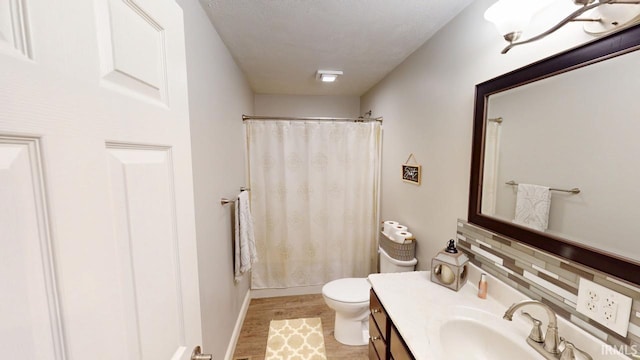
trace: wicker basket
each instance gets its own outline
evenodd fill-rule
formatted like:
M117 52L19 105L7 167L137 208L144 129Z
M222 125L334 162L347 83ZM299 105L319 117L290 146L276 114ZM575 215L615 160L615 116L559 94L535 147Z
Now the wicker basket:
M400 244L390 239L387 234L381 231L380 241L380 245L383 250L391 257L397 260L405 261L409 261L415 259L415 251L416 241L414 240L408 243L404 244Z

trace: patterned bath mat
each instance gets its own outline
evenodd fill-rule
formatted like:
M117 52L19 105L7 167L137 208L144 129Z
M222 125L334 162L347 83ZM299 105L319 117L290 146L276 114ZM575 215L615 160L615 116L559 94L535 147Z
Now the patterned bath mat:
M319 318L299 318L301 319L277 320L271 320L270 325L265 360L327 360L326 356L321 319Z

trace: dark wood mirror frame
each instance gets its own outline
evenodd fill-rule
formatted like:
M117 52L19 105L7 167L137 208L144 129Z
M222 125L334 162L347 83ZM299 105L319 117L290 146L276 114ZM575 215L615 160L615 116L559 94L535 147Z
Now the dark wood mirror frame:
M488 99L490 95L597 62L640 49L640 24L616 33L534 63L476 85L474 116L468 221L479 226L537 248L612 275L640 286L640 263L627 259L565 239L515 225L511 223L481 214L485 127Z

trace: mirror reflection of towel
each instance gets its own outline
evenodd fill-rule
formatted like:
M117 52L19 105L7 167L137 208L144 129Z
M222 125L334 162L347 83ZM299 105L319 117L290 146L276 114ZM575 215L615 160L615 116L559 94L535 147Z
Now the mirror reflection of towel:
M523 225L536 230L543 231L548 228L548 223L551 198L550 188L542 186L529 184L518 184L515 217L513 222L517 224Z

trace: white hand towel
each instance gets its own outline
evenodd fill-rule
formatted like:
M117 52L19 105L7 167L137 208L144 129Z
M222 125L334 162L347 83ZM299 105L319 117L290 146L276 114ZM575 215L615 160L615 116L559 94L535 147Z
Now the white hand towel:
M551 193L549 187L529 184L519 184L517 192L516 207L514 223L526 226L536 230L543 231L547 229L551 199Z
M234 265L235 281L240 281L244 273L250 271L253 263L257 262L258 259L255 244L255 240L252 216L250 212L249 201L249 196L247 191L242 191L239 195L235 205L235 239L234 250L235 258Z

